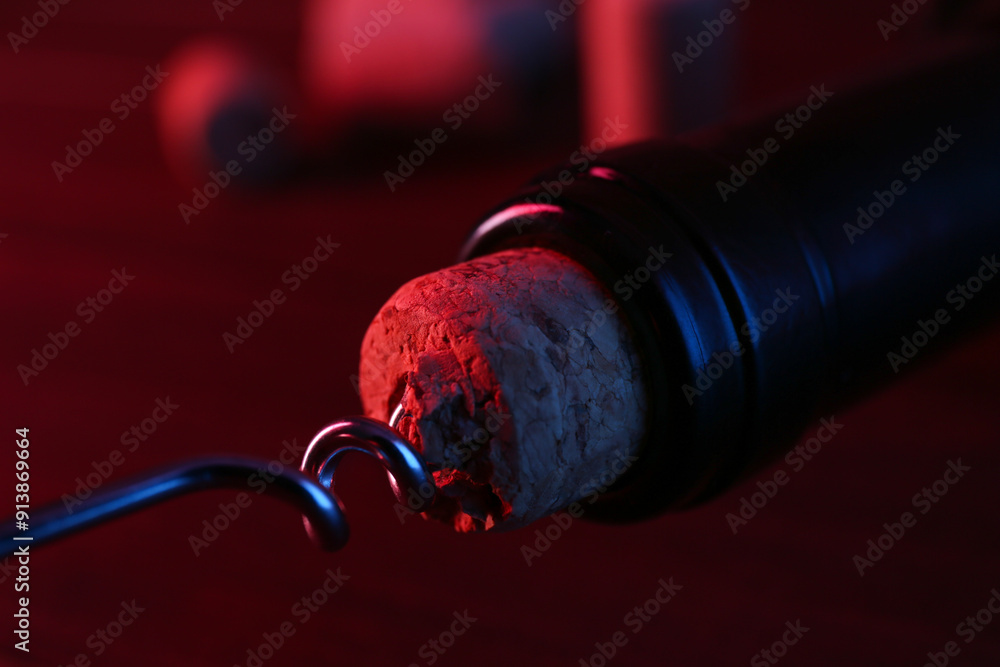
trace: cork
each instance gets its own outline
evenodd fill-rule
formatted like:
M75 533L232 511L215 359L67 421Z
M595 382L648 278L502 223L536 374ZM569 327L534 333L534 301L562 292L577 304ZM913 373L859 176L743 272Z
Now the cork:
M506 250L419 277L402 286L381 309L369 327L362 344L359 388L366 415L386 421L401 402L403 414L396 427L422 454L435 477L439 495L427 515L464 532L517 528L549 515L595 492L596 480L608 481L610 469L621 470L620 462L636 454L643 436L647 401L639 357L617 303L593 275L569 258L544 248Z

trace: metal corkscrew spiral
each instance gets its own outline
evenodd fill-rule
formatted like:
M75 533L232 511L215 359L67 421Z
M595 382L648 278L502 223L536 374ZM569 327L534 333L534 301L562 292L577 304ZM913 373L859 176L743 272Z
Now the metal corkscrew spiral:
M301 512L308 533L316 544L328 552L344 548L349 536L349 528L342 504L333 492L333 477L337 465L349 451L363 452L377 459L385 468L396 497L415 511L425 510L433 499L434 479L420 456L400 434L387 424L363 417L352 417L332 422L314 437L303 458L300 470L282 470L264 491L297 507ZM202 490L245 487L248 477L268 462L250 457L234 456L218 456L197 458L147 471L95 492L71 512L57 501L31 513L28 531L18 530L14 516L4 521L0 533L0 558L10 555L21 545L40 546L180 496Z

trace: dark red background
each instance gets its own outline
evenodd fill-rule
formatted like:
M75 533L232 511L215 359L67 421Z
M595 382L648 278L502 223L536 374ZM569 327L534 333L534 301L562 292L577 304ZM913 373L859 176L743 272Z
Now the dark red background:
M236 492L216 492L185 498L35 552L31 562L31 661L12 649L13 581L1 572L0 660L28 664L70 664L92 633L114 619L123 600L147 609L93 665L244 665L246 653L291 616L291 605L320 585L329 567L351 578L312 621L302 626L267 665L425 663L417 651L465 610L478 619L438 664L578 664L623 626L623 616L655 593L658 579L671 577L684 588L611 662L634 665L745 665L797 619L811 629L781 662L790 665L919 665L953 639L958 622L981 609L1000 580L995 512L1000 500L997 412L1000 332L994 327L836 419L846 425L833 441L735 537L724 519L754 487L753 481L703 508L634 526L612 527L577 521L529 568L519 552L534 530L469 537L414 519L400 527L384 477L371 461L350 459L337 476L354 534L347 549L331 556L310 545L293 510L261 496L197 558L187 542ZM326 421L361 410L349 377L356 372L358 344L371 317L399 283L450 263L471 223L538 169L567 157L573 145L532 142L496 159L446 147L390 197L381 175L396 155L391 149L345 174L255 194L228 191L186 227L176 208L191 195L167 173L155 137L152 104L143 105L61 184L49 166L142 72L201 29L220 31L255 42L269 58L292 66L299 14L281 3L247 0L220 25L209 1L144 4L107 0L74 0L18 54L0 47L3 206L0 214L3 327L2 428L31 427L32 503L57 498L119 446L120 433L149 415L157 397L170 397L181 408L112 475L117 480L152 466L207 452L241 452L272 460L287 439L305 443ZM762 1L747 11L737 95L744 106L870 67L904 42L885 44L875 27L889 3ZM342 247L233 355L220 337L312 249L316 235L329 235ZM14 369L75 315L76 304L106 285L111 270L125 266L136 280L26 387ZM958 458L973 469L861 579L851 559L911 506L910 499ZM1000 661L999 621L963 648L954 665L991 665ZM0 31L13 30L37 5L17 0L0 11ZM0 495L12 507L13 475ZM14 444L0 455L13 470Z

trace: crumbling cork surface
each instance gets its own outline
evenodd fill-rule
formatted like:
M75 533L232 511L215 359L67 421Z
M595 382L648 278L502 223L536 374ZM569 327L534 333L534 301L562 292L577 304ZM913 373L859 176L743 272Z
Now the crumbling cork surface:
M365 413L385 421L402 401L404 413L397 428L421 451L435 477L439 499L428 514L462 531L516 528L553 513L593 492L593 479L606 478L612 464L636 453L645 427L646 397L639 360L628 330L608 292L582 266L554 251L535 248L502 251L411 280L391 297L371 323L361 346L360 389Z

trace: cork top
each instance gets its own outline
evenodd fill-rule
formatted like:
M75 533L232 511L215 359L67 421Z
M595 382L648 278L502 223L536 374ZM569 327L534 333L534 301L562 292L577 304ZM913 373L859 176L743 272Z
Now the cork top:
M367 416L387 421L398 405L402 409L397 428L422 454L434 474L440 497L428 515L463 531L516 528L548 515L594 492L594 479L608 479L608 471L638 450L645 421L646 396L638 355L614 300L590 273L568 258L553 251L533 248L504 251L467 262L409 281L392 296L375 317L363 340L360 379L361 396Z

